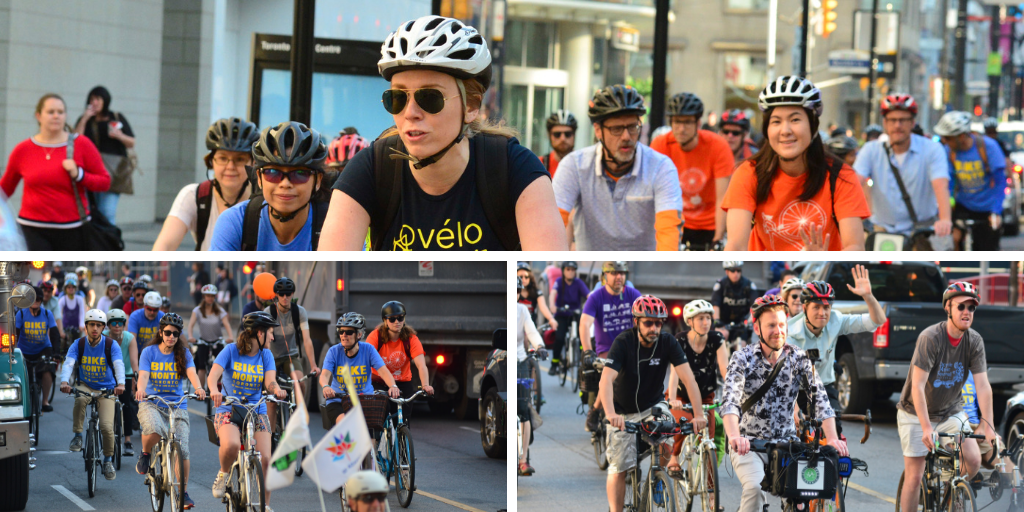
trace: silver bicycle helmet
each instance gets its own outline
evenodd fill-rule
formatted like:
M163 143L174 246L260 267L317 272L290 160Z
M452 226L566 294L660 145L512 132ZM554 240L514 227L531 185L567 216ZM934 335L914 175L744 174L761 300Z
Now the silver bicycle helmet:
M942 137L954 136L970 132L971 117L968 113L960 111L952 111L944 114L934 128L934 133Z
M810 81L798 76L782 76L767 85L761 92L758 99L758 106L763 112L778 106L799 106L814 112L816 117L821 117L823 106L819 89Z
M389 81L395 73L410 69L429 69L439 71L461 79L477 79L487 90L491 79L491 56L485 41L476 29L456 19L430 15L408 21L387 37L381 48L381 58L378 62L378 69L382 77Z
M700 314L705 313L713 315L714 310L712 304L705 300L699 299L690 302L685 305L683 312L684 320L689 320Z

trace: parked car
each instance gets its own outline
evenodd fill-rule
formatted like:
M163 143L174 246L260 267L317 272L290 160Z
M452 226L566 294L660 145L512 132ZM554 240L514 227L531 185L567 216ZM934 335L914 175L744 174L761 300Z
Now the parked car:
M478 401L481 439L484 452L491 458L502 459L506 457L507 363L507 329L502 328L494 331L492 338L492 350L487 357L480 385L480 397Z

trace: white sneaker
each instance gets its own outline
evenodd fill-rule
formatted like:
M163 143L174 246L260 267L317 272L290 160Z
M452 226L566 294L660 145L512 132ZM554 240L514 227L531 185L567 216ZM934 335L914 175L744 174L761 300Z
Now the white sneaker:
M215 481L212 488L212 492L214 497L220 499L226 494L227 473L218 471Z

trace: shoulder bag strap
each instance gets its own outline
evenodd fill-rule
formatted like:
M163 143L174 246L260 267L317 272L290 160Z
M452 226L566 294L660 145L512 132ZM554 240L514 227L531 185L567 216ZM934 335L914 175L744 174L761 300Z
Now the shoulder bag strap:
M200 251L205 238L205 232L208 227L212 208L216 207L214 205L211 180L205 180L199 184L196 190L197 219L196 222L197 227L196 234L196 251Z
M387 232L395 220L400 204L402 188L402 182L406 160L402 159L391 159L391 148L404 152L405 148L401 141L400 136L396 134L390 137L376 140L373 144L376 199L375 212L371 212L370 234L371 240L371 250L377 251L385 250L384 241Z
M85 222L86 220L86 214L84 206L81 199L77 185L77 181L73 178L71 178L71 182L73 190L74 199L75 199L79 215L80 221ZM77 135L73 133L68 135L66 159L73 159L74 155L74 141Z
M785 352L776 363L774 368L763 384L751 395L743 403L741 407L742 414L746 414L756 403L762 399L774 383L783 366L785 361L789 354Z
M828 174L830 191L831 213L832 219L836 225L836 229L840 231L840 228L835 211L835 197L837 182L843 165L843 161L837 158L833 158L829 167Z
M509 138L498 135L479 134L470 139L471 145L476 144L475 153L476 164L475 175L478 192L486 219L505 250L519 250L521 246L515 213L515 206L509 198L510 180L508 162L508 150Z
M261 195L253 199L248 203L243 216L243 225L240 251L253 251L257 249L259 233L260 217L263 204L263 199Z
M893 156L891 148L887 143L882 143L886 153L887 161L896 179L897 184L900 190L902 197L912 221L916 225L919 220L899 171L892 161Z

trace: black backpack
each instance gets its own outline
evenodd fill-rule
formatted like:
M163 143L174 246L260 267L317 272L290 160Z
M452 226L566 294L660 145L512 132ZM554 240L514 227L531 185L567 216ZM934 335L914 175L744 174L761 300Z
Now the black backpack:
M114 375L116 381L116 373L112 364L112 349L113 339L103 335L105 358L108 368L110 368L112 375ZM88 343L86 335L78 339L78 357L75 359L79 361L78 370L80 373L81 367L80 361L83 356L83 348L81 343ZM75 376L78 376L77 371Z
M477 189L487 221L506 250L520 250L520 241L515 214L515 205L509 197L509 174L507 154L509 139L503 136L480 133L470 139L476 157L475 174ZM371 250L377 251L384 250L384 238L395 220L401 201L406 160L398 158L390 158L392 148L405 153L406 149L398 134L373 141L375 184L376 194L375 211L371 213L370 234ZM497 155L486 159L485 155Z
M250 200L245 210L243 221L243 230L240 251L254 251L257 247L259 232L260 215L263 207L263 200L261 196ZM312 220L312 251L317 250L322 228L327 215L329 204L325 202L310 202Z
M196 251L200 251L205 238L206 233L209 223L211 210L213 207L213 193L214 189L212 180L206 180L198 184L196 192L197 218L196 245ZM249 185L248 180L242 188Z

